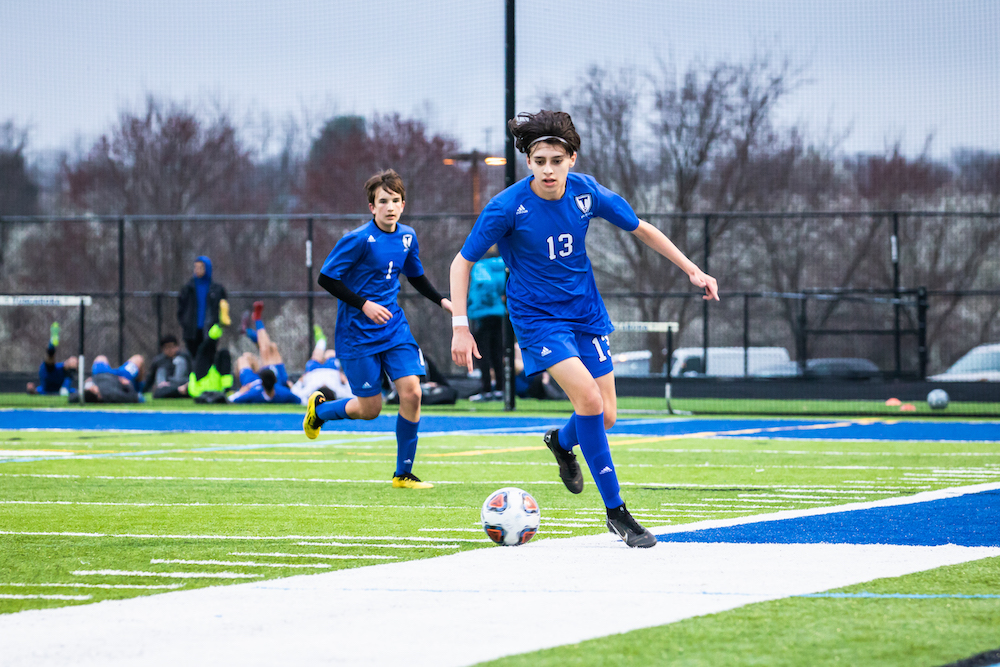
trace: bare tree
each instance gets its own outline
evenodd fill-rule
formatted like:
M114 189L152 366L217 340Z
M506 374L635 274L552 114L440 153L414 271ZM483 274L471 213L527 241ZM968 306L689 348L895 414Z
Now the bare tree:
M144 214L239 213L266 210L266 203L259 200L248 176L253 170L249 152L243 147L232 124L224 114L209 121L202 120L190 109L149 96L142 114L123 112L116 127L97 141L86 156L76 161L66 161L63 166L69 205L77 211L100 214L131 215Z

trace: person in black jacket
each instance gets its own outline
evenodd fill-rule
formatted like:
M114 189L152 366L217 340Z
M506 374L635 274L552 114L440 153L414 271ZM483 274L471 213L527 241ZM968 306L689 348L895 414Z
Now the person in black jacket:
M176 337L172 334L167 334L160 339L160 354L153 359L147 372L148 379L144 390L152 392L154 398L178 398L187 396L186 385L189 380L189 375L193 368L193 361L188 352L180 348ZM184 385L184 391L180 390Z
M220 322L222 326L229 326L230 322L226 289L220 284L212 281L212 262L207 256L200 256L195 259L193 276L181 290L178 299L178 308L177 315L186 347L192 356L196 356L199 345L205 340L207 333L212 326Z

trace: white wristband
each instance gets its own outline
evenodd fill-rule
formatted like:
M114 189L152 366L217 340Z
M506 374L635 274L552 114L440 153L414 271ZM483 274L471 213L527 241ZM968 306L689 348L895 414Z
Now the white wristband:
M464 315L460 316L452 316L452 323L453 327L463 326L468 327L469 325L469 318Z

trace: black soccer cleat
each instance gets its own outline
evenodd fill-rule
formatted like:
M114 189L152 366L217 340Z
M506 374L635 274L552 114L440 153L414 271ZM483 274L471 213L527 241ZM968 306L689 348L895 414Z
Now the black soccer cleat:
M622 539L628 547L639 548L649 548L656 545L657 541L655 536L635 521L628 511L624 503L620 507L607 509L607 526L609 531Z
M581 493L584 485L584 480L581 469L576 459L576 455L571 451L567 451L560 446L558 438L558 429L551 429L544 435L544 441L546 445L554 455L559 465L559 476L568 490L575 494Z

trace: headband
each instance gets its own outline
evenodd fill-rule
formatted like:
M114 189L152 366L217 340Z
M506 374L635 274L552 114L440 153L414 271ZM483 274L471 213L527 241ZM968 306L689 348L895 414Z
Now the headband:
M560 142L566 146L567 148L571 148L569 144L566 140L561 137L555 136L543 136L534 140L527 145L526 151L530 149L533 145L539 142L543 142L556 141Z

